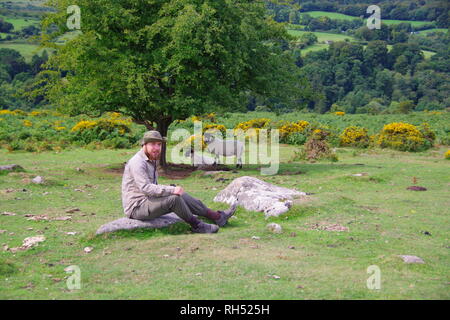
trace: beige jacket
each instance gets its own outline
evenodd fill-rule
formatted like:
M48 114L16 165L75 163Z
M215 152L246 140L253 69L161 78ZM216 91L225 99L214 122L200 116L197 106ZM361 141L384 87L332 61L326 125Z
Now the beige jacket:
M157 178L156 161L149 160L144 151L141 149L126 163L122 180L122 201L124 212L127 217L130 217L133 210L142 204L146 199L150 199L152 197L158 197L171 195L176 187L171 186L159 185L157 183Z

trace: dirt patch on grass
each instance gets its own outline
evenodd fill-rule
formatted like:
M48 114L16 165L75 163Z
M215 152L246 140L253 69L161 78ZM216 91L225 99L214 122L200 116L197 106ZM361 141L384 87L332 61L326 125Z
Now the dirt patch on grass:
M341 232L348 232L350 228L341 225L337 223L319 222L318 223L306 224L307 230L320 230L324 231Z
M166 168L158 167L158 176L174 180L183 179L187 178L194 172L198 170L203 171L231 171L231 169L224 165L217 165L203 166L199 168L186 164L177 164L169 163ZM123 175L124 169L126 162L119 165L111 165L103 169L106 173L112 174Z

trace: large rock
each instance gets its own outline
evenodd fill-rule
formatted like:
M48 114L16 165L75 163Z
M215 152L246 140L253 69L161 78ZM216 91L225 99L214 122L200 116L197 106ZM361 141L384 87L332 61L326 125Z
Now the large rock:
M156 229L165 227L175 223L183 221L182 219L178 217L175 213L169 213L157 218L150 220L144 221L132 219L125 217L118 219L103 225L96 231L97 236L98 235L109 232L113 232L121 230L131 230L141 228L145 228Z
M0 166L0 171L24 171L23 167L20 167L22 166L15 164L11 164L13 165L6 165Z
M277 186L250 176L244 176L235 179L223 190L216 195L213 201L220 202L224 202L231 205L237 201L238 205L242 206L246 209L252 211L264 212L266 217L273 216L277 216L288 211L292 205L294 198L298 198L302 196L306 196L306 193L295 190Z

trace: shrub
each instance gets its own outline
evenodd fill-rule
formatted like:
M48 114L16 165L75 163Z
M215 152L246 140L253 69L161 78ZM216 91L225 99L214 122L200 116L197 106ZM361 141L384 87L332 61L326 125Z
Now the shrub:
M208 124L204 126L202 132L204 133L209 130L211 132L220 131L222 135L222 137L225 137L226 135L226 128L224 125L216 124Z
M101 141L121 137L127 137L130 143L135 143L130 135L125 135L131 132L130 128L131 122L130 120L114 119L101 118L97 120L83 120L78 122L71 130L72 135L73 139L80 143L84 144L88 144L94 141Z
M298 145L303 145L306 141L307 137L305 134L298 132L294 132L288 136L286 142L287 144Z
M340 145L343 146L350 146L355 147L366 148L369 144L369 139L370 141L367 131L367 129L355 126L350 126L345 129L340 136Z
M431 131L423 133L415 126L407 123L400 122L396 123L391 123L384 126L377 140L376 144L383 148L389 148L402 151L418 151L425 150L432 147L432 143L427 137L431 136Z
M280 138L282 142L289 143L288 141L290 136L295 133L303 133L308 126L309 126L309 122L300 120L300 121L293 123L295 122L286 122L279 127Z
M299 152L295 152L294 160L300 159L312 161L313 160L327 159L331 161L338 161L338 157L330 147L329 143L326 141L327 137L330 133L324 130L319 129L315 129L307 140L303 148Z
M444 156L445 156L445 159L450 160L450 149L448 150L447 151Z

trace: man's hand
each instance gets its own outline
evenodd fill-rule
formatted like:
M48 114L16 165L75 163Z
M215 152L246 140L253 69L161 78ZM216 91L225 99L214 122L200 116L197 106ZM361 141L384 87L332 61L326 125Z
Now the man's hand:
M173 192L173 194L178 195L182 195L184 193L184 189L182 187L178 186L176 187L175 188Z

